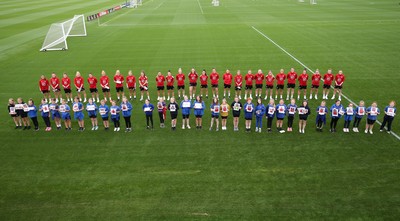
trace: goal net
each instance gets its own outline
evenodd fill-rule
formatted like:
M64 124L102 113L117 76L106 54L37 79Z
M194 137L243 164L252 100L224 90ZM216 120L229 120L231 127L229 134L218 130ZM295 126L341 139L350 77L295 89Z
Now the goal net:
M77 36L85 36L87 35L85 22L84 15L76 15L71 19L61 23L54 23L51 25L40 50L40 51L59 50L68 50L67 38Z

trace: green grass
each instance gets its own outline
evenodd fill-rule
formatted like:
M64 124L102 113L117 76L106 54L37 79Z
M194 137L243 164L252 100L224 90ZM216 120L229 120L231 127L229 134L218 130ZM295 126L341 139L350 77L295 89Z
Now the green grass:
M140 101L133 101L133 132L129 134L99 131L72 132L54 131L50 132L16 131L5 107L9 97L40 100L37 84L40 75L67 71L70 75L78 70L86 76L89 71L98 76L103 68L111 76L118 68L125 74L131 68L137 76L142 68L150 77L151 96L156 98L154 76L157 71L177 70L180 66L187 72L192 66L198 70L216 67L221 75L227 67L233 71L262 68L265 72L270 69L275 73L281 68L302 70L300 65L252 29L252 25L267 35L310 68L343 70L347 77L344 93L357 103L362 98L369 104L376 99L381 109L391 100L400 101L399 78L399 4L394 1L319 0L317 5L301 4L294 0L223 0L220 7L212 7L209 0L147 0L139 9L124 9L102 18L99 27L97 21L87 23L88 37L68 39L69 51L40 53L39 49L50 24L71 18L75 14L89 14L122 3L116 0L100 1L34 1L15 0L0 3L0 68L2 75L0 98L5 106L0 119L0 220L311 220L397 220L400 216L399 139L375 129L375 135L335 133L318 133L314 131L314 115L310 117L305 133L266 134L244 133L244 118L240 121L241 131L237 133L232 132L232 120L228 119L228 131L208 132L209 112L204 116L204 131L157 129L150 132L145 129L145 120ZM393 132L400 133L400 121L396 118L393 125ZM311 103L312 110L318 105L314 99ZM343 125L342 119L338 127L339 132ZM154 115L156 126L159 117Z

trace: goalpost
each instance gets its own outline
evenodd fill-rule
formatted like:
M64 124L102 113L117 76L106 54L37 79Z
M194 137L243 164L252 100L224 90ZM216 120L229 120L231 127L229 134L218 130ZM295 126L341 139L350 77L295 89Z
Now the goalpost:
M67 37L83 36L87 36L85 21L84 15L76 15L71 19L61 23L53 23L50 27L48 31L40 51L61 50L68 50Z
M317 0L310 0L310 4L314 4L312 5L317 4ZM306 2L303 0L298 0L298 2L302 3Z

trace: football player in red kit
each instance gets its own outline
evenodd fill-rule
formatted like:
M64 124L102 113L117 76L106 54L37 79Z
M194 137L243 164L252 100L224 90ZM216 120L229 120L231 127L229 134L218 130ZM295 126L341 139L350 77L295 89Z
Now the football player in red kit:
M66 96L67 102L73 102L73 100L71 90L71 81L67 74L68 73L63 73L63 78L61 80L62 85L64 90L64 92Z
M39 82L39 89L43 95L44 97L44 101L45 99L46 103L51 100L51 97L49 92L50 88L50 84L49 82L44 75L41 75Z
M117 99L119 102L121 95L123 98L124 94L123 90L124 88L123 84L124 80L124 77L121 75L120 70L117 70L114 77L114 81L116 85Z
M77 71L74 79L74 83L76 90L78 93L79 102L83 101L82 100L82 98L81 94L83 94L84 98L84 101L82 102L86 102L86 94L84 86L84 80L79 71Z
M315 99L318 99L318 91L320 83L322 76L320 74L319 70L317 69L314 74L313 74L311 79L312 81L311 90L309 99L312 99L313 92L315 95Z
M241 74L240 70L238 70L234 78L235 84L235 96L239 98L240 100L241 98L241 92L243 80L243 76Z
M170 97L174 97L174 77L171 72L169 69L166 77L167 87L167 96L168 96L167 100L170 100Z
M157 100L161 100L159 99L161 98L165 99L165 87L164 82L165 84L165 77L161 74L163 73L159 72L158 73L156 77L157 93Z
M245 94L244 99L247 100L247 94L249 94L249 98L252 98L252 92L254 76L251 71L252 70L248 70L248 72L245 76L245 85L246 83L245 90Z
M335 77L335 85L333 95L331 99L335 99L336 92L337 94L338 92L338 100L341 101L342 90L343 84L345 80L345 77L342 70L339 70Z
M291 68L287 75L287 96L286 100L289 100L289 96L291 100L292 99L293 99L294 94L294 90L297 78L298 78L298 76L294 69L295 68Z
M218 86L219 78L219 74L217 73L215 68L213 68L212 71L211 75L210 73L210 78L212 89L213 98L218 98Z
M299 83L299 87L297 100L300 100L301 91L303 91L303 99L306 100L307 90L307 84L309 76L308 75L306 70L305 68L298 78Z
M56 99L56 103L61 102L62 98L60 91L60 81L59 79L53 71L52 76L50 79L50 83L53 93L54 91L54 96Z
M283 96L284 84L286 77L286 75L284 73L284 69L280 69L280 72L277 74L276 79L277 83L275 96L275 100L277 100L278 92L280 96L280 99L284 99L282 98Z
M224 86L224 90L223 95L225 99L226 95L227 94L230 99L231 92L230 94L230 90L233 78L232 74L231 74L229 69L228 68L223 76Z
M144 71L141 71L139 79L139 85L141 93L141 96L140 101L144 100L143 99L144 91L146 91L147 95L147 100L150 100L150 98L148 90L148 77L146 76Z
M200 81L201 87L200 96L203 97L203 93L207 94L206 95L206 98L208 98L208 76L205 69L203 69L202 74L200 76Z
M255 97L260 98L261 98L262 94L262 89L264 77L264 74L263 74L261 69L259 69L257 73L256 73L254 77L255 79L256 88L255 91Z
M331 68L330 70L329 68L326 74L325 74L323 78L324 82L323 89L323 99L328 99L329 92L333 79L334 81L334 76L333 76Z
M268 73L265 77L266 81L266 94L264 98L264 100L267 100L268 96L268 91L270 95L270 100L274 98L272 98L273 94L273 88L275 77L270 69Z
M87 80L89 84L89 88L92 95L92 98L93 102L96 102L96 98L97 98L97 102L100 102L98 93L97 84L98 81L97 78L92 75L92 73L90 73Z
M178 74L176 76L177 83L178 95L178 99L180 99L181 97L181 93L183 98L184 94L185 96L185 76L182 72L182 70L180 67L178 70Z
M189 99L195 99L196 88L197 84L198 75L194 68L192 68L190 73L188 74L189 82L190 86L189 84Z
M135 100L136 98L136 78L133 74L132 70L129 70L128 75L126 78L126 85L129 91L129 94L130 98L128 99L132 100L132 95Z
M104 70L103 69L101 73L100 84L101 88L102 86L102 91L104 96L104 100L107 101L107 97L108 97L110 102L112 101L110 93L110 91L109 78Z

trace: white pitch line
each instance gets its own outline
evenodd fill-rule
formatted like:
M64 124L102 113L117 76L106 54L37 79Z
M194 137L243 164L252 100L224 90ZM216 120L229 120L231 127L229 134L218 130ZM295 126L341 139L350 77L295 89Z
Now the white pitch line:
M302 62L291 54L278 44L266 35L253 26L251 26L252 28L262 36L268 40L277 47L301 65L308 70L313 74L315 73L313 70L308 67ZM342 93L342 96L351 103L356 106L358 106L357 104L348 97ZM399 140L400 140L400 136L395 133L392 131L391 130L391 134ZM376 122L380 125L382 125L382 123L381 122L377 120ZM333 86L330 87L333 88ZM322 82L322 79L321 80Z
M165 1L164 1L156 7L155 10L159 8L163 5Z
M201 14L204 14L203 9L199 1L200 0L197 0L199 7L201 11Z

